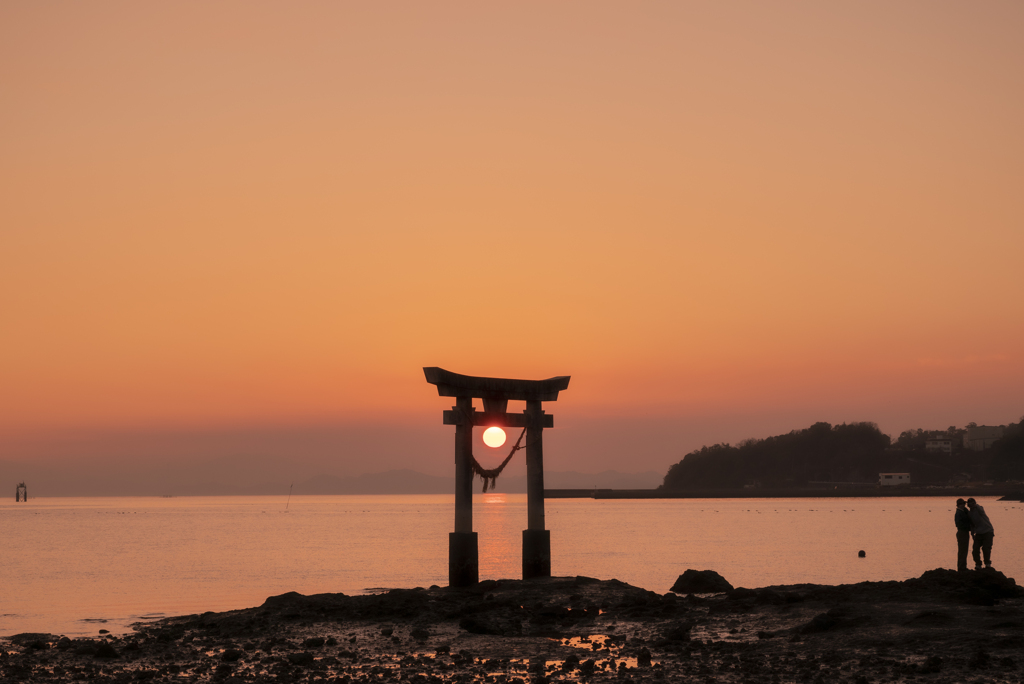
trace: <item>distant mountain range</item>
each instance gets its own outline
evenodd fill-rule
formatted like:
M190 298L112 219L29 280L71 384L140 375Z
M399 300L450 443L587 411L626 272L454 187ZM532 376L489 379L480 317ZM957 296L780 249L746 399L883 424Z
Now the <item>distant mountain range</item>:
M13 484L23 479L29 484L29 497L139 497L172 496L180 497L248 495L252 496L287 495L291 485L293 495L455 494L455 477L440 477L406 469L347 476L323 474L303 479L272 479L249 474L250 483L240 483L239 478L221 468L216 472L198 472L195 466L176 472L172 470L157 471L108 463L88 463L62 467L43 464L0 462L0 475ZM608 470L599 473L563 472L544 472L544 485L550 489L653 489L663 482L663 474L655 472L630 473ZM512 495L526 492L526 475L509 473L498 478L496 489ZM473 481L473 491L480 491L480 480Z
M454 490L454 478L433 476L406 469L347 477L340 477L325 475L295 483L293 493L298 494L451 494ZM640 473L625 473L610 470L595 474L570 471L545 473L545 487L549 489L585 489L589 488L642 489L654 489L663 482L663 474L652 471ZM526 476L510 476L498 477L495 491L509 493L526 493ZM481 486L478 480L474 485L475 491Z

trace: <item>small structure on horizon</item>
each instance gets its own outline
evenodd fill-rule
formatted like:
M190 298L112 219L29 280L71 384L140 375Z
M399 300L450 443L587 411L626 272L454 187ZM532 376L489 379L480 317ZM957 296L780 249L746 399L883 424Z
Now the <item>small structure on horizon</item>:
M22 482L17 485L16 490L16 502L20 502L22 501L27 502L27 488L24 482Z
M886 486L909 485L911 481L910 473L879 473L879 486Z
M560 391L567 389L571 377L560 376L542 380L523 380L460 375L437 367L423 367L427 382L437 387L439 396L456 398L456 406L443 412L443 424L455 426L455 531L449 534L449 584L453 587L474 586L479 580L479 567L477 533L473 531L472 489L475 460L472 453L474 426L525 428L528 508L528 527L523 532L522 563L524 579L551 576L550 532L544 526L543 429L554 427L553 416L542 411L542 401L556 401ZM524 413L508 413L509 400L527 402ZM472 405L475 398L482 399L484 411L480 412ZM497 477L497 471L479 472L485 479Z
M1003 437L1005 432L1005 426L969 426L964 437L964 447L974 451L983 451L991 447L995 442Z

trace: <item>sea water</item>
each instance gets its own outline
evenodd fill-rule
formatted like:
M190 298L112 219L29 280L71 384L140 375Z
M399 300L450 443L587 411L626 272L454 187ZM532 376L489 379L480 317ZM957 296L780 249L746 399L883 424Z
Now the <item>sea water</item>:
M454 516L452 495L389 496L102 498L46 498L0 503L0 636L32 631L74 636L129 631L132 623L165 616L255 607L269 596L295 591L305 594L340 592L350 594L447 584L447 547ZM941 498L713 499L623 500L551 499L546 504L547 527L551 532L553 574L617 579L664 594L687 568L716 570L735 586L903 580L937 567L955 568L953 495ZM491 493L474 496L474 529L479 533L480 579L521 578L521 537L527 521L526 495ZM1024 520L1024 504L981 499L995 527L994 566L1015 577L1024 566L1024 547L1019 534Z

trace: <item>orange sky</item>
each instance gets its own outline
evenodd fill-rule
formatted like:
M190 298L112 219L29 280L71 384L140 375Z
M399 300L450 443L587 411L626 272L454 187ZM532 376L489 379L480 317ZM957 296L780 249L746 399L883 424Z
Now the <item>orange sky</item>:
M397 441L390 460L360 461L362 441L335 444L351 470L417 463L422 471L448 472L450 436L439 423L443 400L424 382L420 367L435 364L461 373L536 378L572 374L570 388L555 407L562 469L663 469L700 444L789 431L817 421L875 420L885 430L1015 421L1024 413L1024 87L1024 6L1016 2L928 3L417 3L3 3L0 7L0 439L0 460L78 453L52 443L65 430L94 431L93 454L115 435L322 426L382 426L424 430L431 447L413 460Z

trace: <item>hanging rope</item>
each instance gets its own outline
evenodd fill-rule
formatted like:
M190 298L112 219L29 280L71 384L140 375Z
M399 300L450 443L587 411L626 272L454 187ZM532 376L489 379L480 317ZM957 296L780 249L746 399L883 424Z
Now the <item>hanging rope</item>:
M496 468L488 470L483 468L479 463L474 456L471 455L472 461L471 465L474 473L482 478L483 482L483 488L482 490L485 494L489 489L493 489L498 476L503 470L517 451L526 447L520 445L526 433L526 428L524 428L509 454L500 465Z

